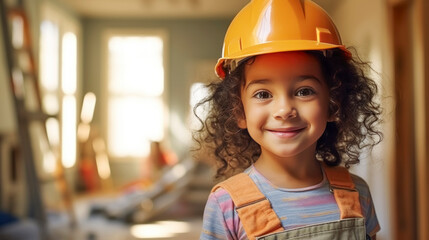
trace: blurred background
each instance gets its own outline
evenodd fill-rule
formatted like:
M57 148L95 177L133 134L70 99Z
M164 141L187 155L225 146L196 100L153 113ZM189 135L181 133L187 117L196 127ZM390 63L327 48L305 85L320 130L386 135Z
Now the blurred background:
M1 0L0 87L0 239L199 239L204 204L214 181L210 158L202 153L193 158L191 130L197 124L192 114L192 106L207 94L201 86L215 78L213 67L220 56L225 32L232 18L250 0ZM371 74L380 86L379 100L384 108L384 122L380 125L385 139L372 152L364 151L360 164L351 169L369 183L382 230L377 234L377 239L429 239L429 167L427 161L429 154L429 28L429 2L424 0L316 0L334 19L345 45L355 47L363 60L370 62L375 71Z

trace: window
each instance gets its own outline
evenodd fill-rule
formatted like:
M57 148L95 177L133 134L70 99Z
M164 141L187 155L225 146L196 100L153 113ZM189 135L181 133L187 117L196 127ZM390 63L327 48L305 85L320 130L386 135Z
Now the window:
M77 112L76 99L78 80L77 75L77 57L78 47L77 34L79 29L78 24L71 19L60 13L56 8L49 4L43 4L42 11L42 21L40 27L40 53L39 57L40 63L40 69L39 76L41 85L42 107L45 112L52 115L58 115L60 119L52 118L47 121L47 127L49 141L52 146L60 151L62 163L64 167L69 168L74 166L76 162L77 140L76 132L77 124ZM49 153L43 164L46 173L55 171L55 162Z
M107 87L108 97L107 116L108 150L110 155L115 158L130 157L144 157L148 155L151 141L161 141L164 137L164 114L165 110L164 103L164 86L165 82L164 71L164 62L165 42L162 34L137 34L109 33L107 39Z

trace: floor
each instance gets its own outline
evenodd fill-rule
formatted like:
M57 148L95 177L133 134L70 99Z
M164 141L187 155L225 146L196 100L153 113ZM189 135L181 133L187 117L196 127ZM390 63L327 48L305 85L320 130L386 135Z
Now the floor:
M3 226L0 230L0 240L134 240L138 239L157 240L199 239L202 226L203 209L213 184L209 167L204 170L198 169L187 177L173 183L165 184L160 191L116 191L112 193L80 193L82 196L73 196L72 215L65 211L64 203L54 198L50 198L46 205L46 226L35 219L26 219L13 225ZM106 209L106 204L112 207L121 217L113 216ZM130 201L136 203L130 205ZM145 214L145 211L153 214ZM123 205L127 207L124 211Z
M120 220L111 219L102 214L90 214L91 202L87 199L75 201L75 213L77 221L74 227L70 227L69 217L64 214L53 213L48 215L50 234L50 238L57 240L133 240L137 239L158 240L199 239L202 223L202 211L201 207L190 206L190 204L179 200L177 203L155 218L142 224L130 223Z
M128 224L122 222L109 220L102 217L95 217L79 223L77 227L72 230L71 229L53 234L53 239L64 240L99 240L128 240L143 239L152 240L169 239L173 240L186 239L199 239L199 237L201 226L201 220L196 218L182 219L167 219L141 224L134 225Z

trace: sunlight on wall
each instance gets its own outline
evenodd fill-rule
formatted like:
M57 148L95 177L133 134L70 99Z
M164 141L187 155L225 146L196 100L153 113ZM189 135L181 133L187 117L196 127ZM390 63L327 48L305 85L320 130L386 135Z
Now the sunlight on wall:
M179 116L177 112L173 111L171 111L170 116L170 123L169 125L171 129L175 129L172 131L172 135L177 139L179 139L180 143L184 145L180 145L182 146L188 146L192 144L192 140L191 131L189 131L189 125L184 123L181 117Z
M77 131L78 138L80 142L85 142L89 139L91 128L90 124L92 121L94 113L96 101L96 97L94 93L90 92L89 92L85 94L83 101L80 119L80 122L78 126L78 133Z
M41 87L42 107L45 113L53 115L58 114L60 107L58 96L59 76L59 30L57 25L49 21L43 21L40 26L40 55L39 62L40 60L39 76ZM46 122L46 128L49 145L53 147L53 149L58 149L60 142L60 124L57 118L49 118ZM46 173L54 173L57 169L57 162L58 152L52 152L52 150L46 146L46 149L40 148L44 150L43 159L43 168Z
M57 170L56 163L56 158L54 154L50 151L49 151L44 154L43 165L44 170L48 173L53 173Z
M57 114L59 111L59 104L57 94L58 85L59 81L59 31L58 26L49 21L44 21L41 23L40 36L40 80L42 89L43 97L42 106L46 113L51 114Z
M92 121L95 107L96 101L96 97L94 93L90 92L86 94L85 95L83 101L81 115L81 121L85 123L89 123Z
M93 142L93 147L95 154L97 169L99 176L103 179L107 179L110 177L111 173L108 156L107 157L104 140L101 138L96 138Z
M53 147L53 149L58 149L58 148L60 141L60 132L59 123L57 119L55 118L49 118L46 122L46 128L49 145ZM44 170L48 173L52 173L56 171L57 169L57 164L56 157L57 155L53 153L51 149L47 148L43 161L43 166Z
M46 122L46 127L48 132L48 136L45 135L44 129L41 123L32 122L31 129L32 135L36 140L39 146L33 150L35 150L34 154L41 158L41 162L44 173L42 172L41 173L42 176L45 173L53 173L57 170L57 158L52 149L50 144L51 140L54 142L56 141L55 138L57 134L56 129L57 131L55 124L57 124L50 119Z
M190 92L190 103L191 111L193 111L193 110L197 103L207 97L209 93L208 90L203 83L198 82L192 84ZM200 106L196 109L195 113L203 120L206 118L207 113L208 109L206 108L210 107L207 104ZM201 124L193 112L191 112L191 124L190 122L191 129L197 129L202 126L201 125Z
M60 137L59 139L60 134L59 123L57 119L55 118L48 118L46 122L46 127L48 138L50 145L56 148L59 145L60 141Z
M76 105L76 101L74 96L67 96L63 98L62 115L62 162L65 168L69 168L75 165L76 159Z
M67 95L71 95L76 93L77 81L77 44L76 35L70 32L64 34L62 42L62 87L63 93Z
M74 166L76 162L76 144L77 138L76 134L77 130L76 97L75 97L77 82L77 46L76 35L73 33L69 32L64 34L62 41L62 68L61 77L62 75L61 87L64 94L62 109L62 164L67 168Z

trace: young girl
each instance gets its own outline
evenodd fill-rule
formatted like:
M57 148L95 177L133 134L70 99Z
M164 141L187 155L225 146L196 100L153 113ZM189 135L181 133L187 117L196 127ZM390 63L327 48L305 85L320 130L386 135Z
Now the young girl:
M359 150L374 145L381 139L381 134L376 128L380 113L379 105L373 101L377 91L376 83L365 75L365 64L353 58L349 50L343 46L335 26L330 18L319 6L308 0L252 0L235 18L226 33L223 56L218 62L216 71L221 80L208 85L211 95L196 107L209 103L211 109L200 130L194 134L199 144L212 148L218 164L217 178L231 177L214 187L205 208L201 239L375 239L376 233L380 229L368 187L364 180L349 173L342 165L348 166L359 162Z

